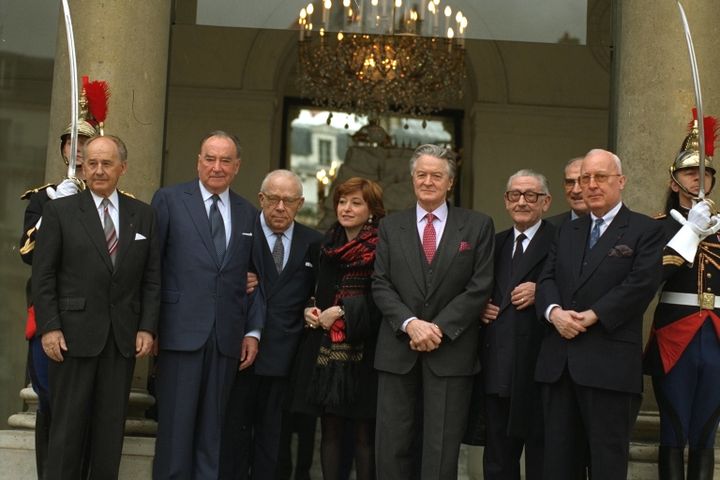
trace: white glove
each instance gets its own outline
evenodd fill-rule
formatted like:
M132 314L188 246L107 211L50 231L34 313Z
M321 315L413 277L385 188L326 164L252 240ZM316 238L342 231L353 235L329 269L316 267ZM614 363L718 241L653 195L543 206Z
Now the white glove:
M65 179L55 188L56 198L61 198L73 195L78 193L78 187L76 183L71 179Z
M48 187L45 189L46 193L51 200L53 200L57 198L57 194L55 189L52 187Z
M717 233L720 229L720 215L717 214L710 217L710 210L709 205L705 202L699 202L690 211L686 220L680 213L675 210L671 210L671 216L677 221L682 224L682 227L668 243L667 246L673 249L689 263L693 264L699 244L704 239L709 235Z

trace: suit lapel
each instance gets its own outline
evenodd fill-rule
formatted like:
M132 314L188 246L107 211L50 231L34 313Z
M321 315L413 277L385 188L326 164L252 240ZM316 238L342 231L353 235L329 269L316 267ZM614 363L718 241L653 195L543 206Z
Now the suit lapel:
M414 207L406 211L406 215L400 219L399 224L400 234L399 238L403 246L402 250L404 254L407 263L412 272L412 276L420 291L425 292L425 286L423 281L424 275L419 261L422 261L421 254L419 247L419 240L417 227L416 210Z
M585 282L598 267L604 259L608 257L608 253L612 246L616 245L618 241L624 234L628 225L629 217L629 210L623 205L607 229L598 240L594 248L588 250L585 263L579 280L577 284L578 287Z
M127 200L124 195L118 192L119 204L119 212L120 234L118 245L118 251L115 266L115 270L119 266L133 242L136 230L135 223L135 210Z
M445 276L448 272L453 260L458 255L460 243L462 239L462 231L464 227L464 219L459 219L460 211L450 206L448 208L448 216L443 234L436 253L436 257L433 262L435 270L433 277L433 281L427 294L432 295L442 282Z
M197 182L190 182L183 198L185 205L205 248L207 249L209 254L214 260L219 267L220 265L210 234L210 227L209 220L198 184Z
M241 242L240 236L244 233L249 233L247 232L242 232L241 227L243 220L241 217L241 210L239 198L231 189L229 192L229 207L232 223L232 230L228 245L223 261L223 265L228 264L236 252Z
M509 303L509 295L504 295L510 285L511 275L510 269L511 267L512 243L514 237L512 228L499 236L496 245L495 256L496 254L495 270L497 289L500 293L500 298L493 298L493 302L501 307L501 309Z
M93 244L94 244L99 254L110 271L113 271L113 266L110 258L103 228L94 200L88 188L87 189L79 195L81 195L79 206L81 222Z
M577 285L583 268L584 257L588 239L590 226L590 215L586 215L570 223L572 230L572 240L570 245L571 253L571 264L573 271L573 276L574 284Z

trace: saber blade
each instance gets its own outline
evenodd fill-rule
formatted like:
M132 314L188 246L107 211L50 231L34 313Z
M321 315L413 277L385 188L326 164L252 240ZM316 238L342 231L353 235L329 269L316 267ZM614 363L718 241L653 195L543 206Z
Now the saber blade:
M705 176L705 144L704 117L702 105L702 97L699 73L691 32L685 11L680 1L676 0L682 21L690 59L697 114L699 153L699 170L700 186L698 196L699 200L704 200L705 196L704 180Z
M71 149L68 161L68 165L67 178L74 178L76 173L77 155L78 133L78 83L76 54L72 22L69 5L67 0L62 0L62 4L67 38L70 73L71 101Z

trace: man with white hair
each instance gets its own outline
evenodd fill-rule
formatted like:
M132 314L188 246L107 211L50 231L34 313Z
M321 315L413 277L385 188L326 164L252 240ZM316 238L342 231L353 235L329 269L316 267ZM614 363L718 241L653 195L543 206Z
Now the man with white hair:
M537 310L549 323L538 358L535 380L541 383L545 430L544 477L556 480L575 479L582 475L588 448L593 479L626 479L630 435L640 404L642 388L642 332L643 314L658 288L662 273L661 257L664 240L661 226L648 217L631 211L623 204L621 194L626 182L620 159L608 150L590 150L582 162L580 184L590 214L561 226L538 283L536 303Z

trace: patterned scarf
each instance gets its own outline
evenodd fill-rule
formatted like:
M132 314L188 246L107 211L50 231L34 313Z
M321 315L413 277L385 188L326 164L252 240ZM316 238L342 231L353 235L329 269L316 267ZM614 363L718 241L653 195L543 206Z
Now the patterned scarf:
M308 397L311 402L327 406L347 405L353 402L358 387L356 370L363 357L364 343L346 343L346 326L344 318L340 318L334 322L328 335L323 337L308 391ZM371 279L378 240L376 224L365 224L355 238L338 247L333 247L341 242L345 233L343 227L337 224L328 232L326 244L322 249L322 254L329 262L337 264L342 273L334 299L333 305L342 305L344 298L369 295L371 290Z

